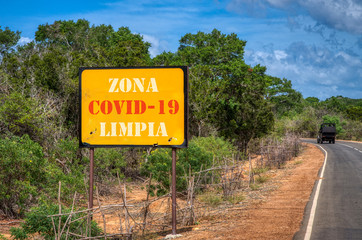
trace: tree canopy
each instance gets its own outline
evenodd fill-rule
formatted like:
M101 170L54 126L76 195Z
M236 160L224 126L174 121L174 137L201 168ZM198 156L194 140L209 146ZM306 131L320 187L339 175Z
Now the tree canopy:
M15 32L10 30L8 27L5 27L5 30L1 29L1 25L0 27L0 56L5 54L12 50L12 49L18 42L20 38L20 32L18 31Z
M271 111L271 106L265 97L267 93L266 68L258 65L253 68L245 63L243 57L246 41L240 40L236 34L223 34L215 29L210 33L199 32L195 34L188 33L180 39L180 47L176 53L162 53L153 60L155 64L166 65L186 65L190 67L190 100L191 130L192 134L200 136L209 134L212 129L228 139L234 140L241 150L246 150L249 141L254 137L259 137L271 130L273 123L273 115Z

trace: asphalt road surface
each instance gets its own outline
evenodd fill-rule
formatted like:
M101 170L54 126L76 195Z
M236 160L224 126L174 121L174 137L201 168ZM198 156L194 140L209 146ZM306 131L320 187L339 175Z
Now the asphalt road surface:
M304 140L307 142L314 143L324 149L327 157L324 166L320 171L320 179L318 178L309 202L306 208L302 226L300 230L293 238L298 240L305 239L323 239L327 240L342 239L355 239L362 240L362 143L338 141L334 144L317 144L315 140Z

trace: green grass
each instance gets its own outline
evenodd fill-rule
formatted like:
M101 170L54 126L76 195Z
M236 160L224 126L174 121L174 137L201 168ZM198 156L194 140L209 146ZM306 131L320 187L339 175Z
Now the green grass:
M255 178L255 181L260 184L264 183L270 178L267 176L259 176Z
M221 204L223 200L221 196L216 193L211 192L207 192L207 193L200 195L199 198L200 201L212 207L215 207Z
M232 204L237 204L243 201L244 199L245 201L245 197L244 194L240 193L238 194L237 194L230 196L224 198L224 199Z
M0 240L7 240L7 239L4 235L0 234Z
M251 171L256 175L259 175L268 171L269 171L269 168L268 167L264 167L262 168L255 168Z
M258 190L258 188L259 190L261 186L257 184L253 183L255 184L250 184L250 189L254 191Z
M294 163L295 165L299 165L303 163L303 161L301 160L296 161Z

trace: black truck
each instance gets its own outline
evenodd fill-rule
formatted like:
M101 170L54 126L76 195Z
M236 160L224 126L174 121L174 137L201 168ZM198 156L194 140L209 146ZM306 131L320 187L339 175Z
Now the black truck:
M336 128L334 123L323 123L320 128L317 139L317 142L323 144L323 142L335 143L336 132Z

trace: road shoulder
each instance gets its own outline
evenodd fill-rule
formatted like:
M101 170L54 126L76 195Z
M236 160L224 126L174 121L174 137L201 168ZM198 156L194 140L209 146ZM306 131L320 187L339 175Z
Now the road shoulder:
M291 161L282 169L270 180L268 184L278 184L277 189L269 192L260 200L253 200L249 207L245 208L236 206L227 210L218 216L210 220L202 221L200 225L193 227L194 231L183 233L182 239L281 239L292 239L295 233L299 231L303 218L306 205L308 202L315 183L318 178L318 173L324 161L324 155L319 148L312 144L305 144L306 146L301 155Z

